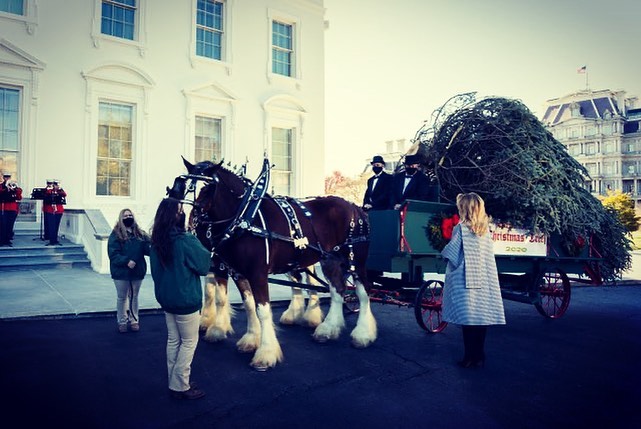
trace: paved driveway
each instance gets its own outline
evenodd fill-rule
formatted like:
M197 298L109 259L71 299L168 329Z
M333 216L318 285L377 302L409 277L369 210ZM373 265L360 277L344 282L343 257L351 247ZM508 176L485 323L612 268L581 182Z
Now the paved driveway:
M180 402L169 399L166 391L165 328L162 314L143 314L139 334L117 334L111 316L88 316L50 320L17 320L0 322L0 384L3 388L3 422L18 421L21 427L40 425L86 428L355 428L531 428L535 429L600 427L604 428L641 428L641 286L574 288L570 308L562 320L544 320L532 306L506 301L507 326L490 329L487 341L487 363L485 369L459 369L454 363L461 355L460 329L451 325L441 334L429 335L420 330L410 309L372 304L379 326L379 341L363 351L350 347L347 332L336 342L320 345L312 341L309 328L281 326L278 331L286 360L276 368L262 374L249 368L250 355L237 353L233 344L244 330L245 316L240 310L234 320L235 337L221 344L199 343L193 367L193 377L208 394L200 401ZM356 320L351 315L346 322L351 330ZM274 310L278 317L283 307Z

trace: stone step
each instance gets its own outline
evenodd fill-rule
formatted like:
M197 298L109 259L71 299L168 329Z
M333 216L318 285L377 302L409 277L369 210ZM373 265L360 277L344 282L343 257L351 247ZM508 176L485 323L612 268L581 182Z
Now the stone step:
M0 271L24 270L52 268L91 267L91 263L82 245L73 243L60 237L61 246L47 246L40 236L39 223L31 224L27 222L21 222L14 230L13 246L0 246Z

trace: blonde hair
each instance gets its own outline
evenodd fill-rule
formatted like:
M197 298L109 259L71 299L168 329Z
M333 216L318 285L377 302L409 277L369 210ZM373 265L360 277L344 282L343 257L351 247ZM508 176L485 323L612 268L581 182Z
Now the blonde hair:
M458 194L457 197L456 202L461 222L466 224L477 236L481 236L487 233L489 227L490 219L488 215L486 214L484 201L478 194L471 192L473 193Z
M116 234L119 241L125 241L129 239L127 228L123 222L123 217L126 211L132 214L134 221L133 225L131 226L131 230L134 236L138 238L143 238L148 236L138 225L135 217L130 209L125 208L120 211L117 222L114 226L113 230Z

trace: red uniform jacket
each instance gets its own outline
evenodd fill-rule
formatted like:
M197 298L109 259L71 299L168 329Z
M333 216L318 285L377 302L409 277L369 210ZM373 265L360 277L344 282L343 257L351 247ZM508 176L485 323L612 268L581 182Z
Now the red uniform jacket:
M0 212L4 212L9 211L18 212L18 201L22 199L22 189L18 187L15 191L15 201L4 202L0 202ZM11 192L4 184L0 184L0 193Z
M57 204L43 203L43 212L45 213L58 214L62 214L64 211L64 206L61 204ZM45 192L45 198L52 196L57 194L58 196L65 197L67 196L66 192L61 188L57 190L51 189L47 189Z

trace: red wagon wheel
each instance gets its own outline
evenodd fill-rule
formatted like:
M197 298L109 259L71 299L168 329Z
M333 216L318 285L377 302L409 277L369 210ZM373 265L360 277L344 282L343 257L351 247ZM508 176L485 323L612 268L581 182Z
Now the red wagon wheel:
M556 268L556 272L548 272L543 275L538 287L538 292L541 300L534 305L541 315L553 319L560 318L566 311L570 303L571 291L569 277L561 270Z
M414 304L415 316L419 325L428 332L433 333L441 332L447 326L447 322L442 320L442 302L443 282L436 280L428 280L423 283L416 295Z

